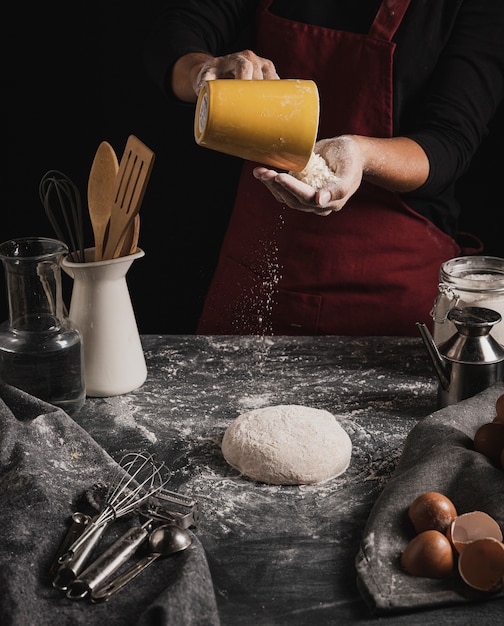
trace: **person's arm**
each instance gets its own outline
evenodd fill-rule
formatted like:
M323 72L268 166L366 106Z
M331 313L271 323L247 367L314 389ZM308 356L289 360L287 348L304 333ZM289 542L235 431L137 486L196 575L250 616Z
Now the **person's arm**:
M466 170L504 93L504 47L500 44L504 30L504 4L495 0L466 0L455 13L452 23L447 31L448 38L442 48L429 77L429 81L410 98L410 109L402 111L403 127L394 138L372 138L356 136L338 137L317 142L315 150L326 158L338 179L318 191L285 173L280 174L266 168L256 168L255 174L270 190L280 202L297 209L325 215L341 209L364 180L383 188L418 199L417 205L424 209L427 203L422 198L436 199L447 192L449 200L454 183ZM405 58L407 48L403 40L396 53L399 62L401 49ZM414 32L411 24L408 32Z
M201 53L190 53L179 58L175 63L172 70L171 79L171 88L175 96L179 99L186 102L196 102L199 91L198 86L200 82L199 75L204 65L213 59L212 55Z
M149 76L165 95L172 99L176 97L172 89L174 83L185 101L191 102L195 101L195 94L191 93L191 77L183 75L187 73L197 75L201 65L199 57L219 57L250 46L250 35L258 0L163 0L161 12L156 11L151 28L146 35L143 48L143 62ZM178 64L177 75L172 81L172 74ZM196 65L200 63L199 69L194 66L196 57Z
M423 149L414 141L405 137L387 138L376 138L353 135L346 135L316 142L315 152L321 155L334 173L334 179L318 190L287 173L279 173L274 170L263 167L255 168L254 175L267 187L277 200L292 208L321 215L326 215L342 209L364 180L390 191L402 193L416 189L426 182L429 172L429 161Z
M378 138L358 136L351 136L360 150L363 162L363 179L390 191L401 193L413 191L425 183L429 174L429 162L426 154L419 144L411 139L405 137L385 138ZM326 149L327 157L331 162L331 143L329 142Z
M174 64L171 76L171 87L174 94L181 100L188 102L194 102L204 81L216 79L244 79L248 80L275 79L279 78L272 61L258 56L250 50L242 51L219 57L215 57L202 53L190 53L179 58Z
M419 193L424 197L437 198L444 194L466 171L478 147L488 131L488 125L504 95L504 3L497 0L464 0L455 8L444 9L430 27L435 33L437 28L442 33L443 16L448 18L444 39L435 58L430 60L432 67L429 73L429 79L410 95L408 104L404 106L403 122L400 134L408 137L422 146L430 161L429 180ZM408 74L417 70L421 75L422 63L414 61L415 55L406 55L405 42L400 41L395 52L407 66L402 67L403 87L408 81ZM417 46L421 44L418 38L423 36L422 29L417 29ZM414 29L412 24L407 32L413 34ZM409 59L414 59L408 66Z

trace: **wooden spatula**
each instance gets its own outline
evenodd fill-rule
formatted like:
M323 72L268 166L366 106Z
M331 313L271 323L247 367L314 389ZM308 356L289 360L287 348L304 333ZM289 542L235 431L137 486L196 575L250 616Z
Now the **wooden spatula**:
M125 233L119 245L119 249L120 251L118 256L126 256L135 253L137 249L139 237L140 225L140 215L141 214L137 213L134 219L127 228Z
M125 150L120 162L116 178L107 240L102 259L108 259L115 258L121 255L122 242L126 231L133 221L141 206L154 161L155 154L134 135L130 135L126 144Z

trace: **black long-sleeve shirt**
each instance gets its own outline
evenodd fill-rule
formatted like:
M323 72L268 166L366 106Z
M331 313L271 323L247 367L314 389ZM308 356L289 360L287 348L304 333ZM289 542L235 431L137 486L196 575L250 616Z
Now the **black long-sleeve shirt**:
M455 183L468 168L472 157L488 131L488 126L504 96L504 0L413 0L393 40L396 44L394 59L394 99L393 132L395 136L407 136L418 142L426 152L430 163L429 178L422 187L403 196L410 206L452 236L456 235L459 206L454 195ZM168 96L173 97L170 86L171 67L179 57L190 52L203 52L216 56L249 47L254 50L253 26L258 0L161 0L159 14L146 42L145 59L147 69L154 80ZM340 30L364 33L368 31L381 0L309 0L274 0L270 8L271 12L285 18Z

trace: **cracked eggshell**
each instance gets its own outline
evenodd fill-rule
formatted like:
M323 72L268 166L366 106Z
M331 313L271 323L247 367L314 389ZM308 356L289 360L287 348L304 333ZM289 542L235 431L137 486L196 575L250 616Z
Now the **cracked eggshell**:
M460 555L458 561L458 567L459 573L464 582L473 588L481 591L490 592L496 592L500 590L504 587L504 544L496 538L487 537L478 539L465 546Z
M473 511L457 516L451 523L446 534L451 543L457 552L460 553L470 544L475 541L480 539L489 538L502 542L503 538L502 532L499 525L491 516L484 512L480 511Z

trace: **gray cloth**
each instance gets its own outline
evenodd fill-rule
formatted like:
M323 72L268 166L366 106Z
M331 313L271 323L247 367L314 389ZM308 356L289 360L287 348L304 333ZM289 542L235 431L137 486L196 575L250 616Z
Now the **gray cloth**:
M70 600L53 587L49 569L59 545L67 530L66 522L75 510L80 496L97 483L106 483L117 468L117 463L78 425L63 411L36 399L16 389L0 383L0 623L5 626L104 624L109 626L148 625L219 625L219 620L213 586L204 549L194 533L191 546L185 551L170 557L160 558L124 589L105 603L93 604L87 600ZM113 522L101 540L111 543L133 522L126 519Z
M407 439L399 462L391 479L377 500L369 516L356 560L359 587L362 595L376 613L419 609L470 602L503 601L504 593L488 594L475 591L463 583L456 570L451 578L438 580L410 576L402 570L399 562L400 554L414 534L407 516L407 509L417 495L430 491L441 492L451 499L459 514L476 510L484 511L491 516L504 528L504 470L493 466L485 457L474 450L473 443L474 434L480 425L495 418L495 401L504 391L504 385L499 383L474 397L438 411L422 419L411 431Z

